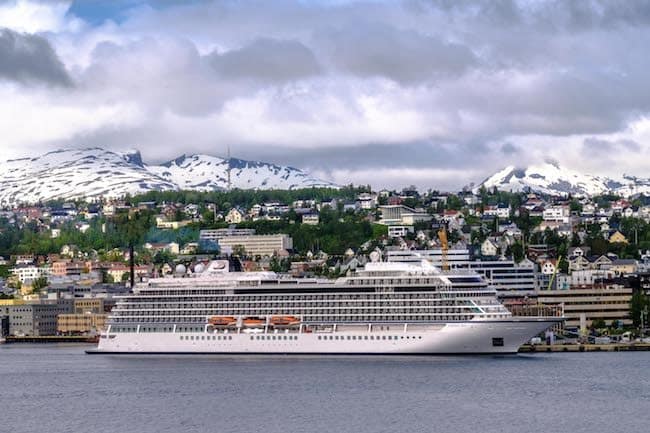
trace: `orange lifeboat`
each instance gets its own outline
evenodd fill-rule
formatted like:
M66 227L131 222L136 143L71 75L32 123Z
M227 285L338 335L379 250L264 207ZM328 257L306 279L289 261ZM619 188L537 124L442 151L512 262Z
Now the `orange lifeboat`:
M275 326L285 326L299 324L300 320L294 316L272 316L270 319L270 323Z
M208 323L215 326L232 326L236 324L236 318L231 316L213 316L209 318Z
M243 319L243 326L248 327L255 327L264 326L266 322L264 319L261 319L257 317L248 317Z

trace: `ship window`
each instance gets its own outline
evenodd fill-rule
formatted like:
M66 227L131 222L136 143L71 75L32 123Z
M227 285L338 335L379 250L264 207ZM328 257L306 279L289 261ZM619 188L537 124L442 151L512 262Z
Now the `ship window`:
M255 338L252 336L251 335L250 340L253 340Z
M228 339L231 340L232 340L232 336L228 336Z
M318 336L318 340L321 340L321 336Z
M495 347L503 347L504 345L504 340L502 337L498 337L496 338L492 338L492 346Z

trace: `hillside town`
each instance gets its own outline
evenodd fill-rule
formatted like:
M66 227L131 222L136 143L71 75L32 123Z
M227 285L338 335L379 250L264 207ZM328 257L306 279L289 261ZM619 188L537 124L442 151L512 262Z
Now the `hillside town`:
M0 314L2 337L97 336L117 298L131 291L131 262L135 284L153 277L179 277L217 257L230 257L242 271L269 270L299 278L318 276L332 278L349 275L365 265L374 251L384 261L409 263L425 260L444 270L478 272L495 288L502 302L511 310L524 310L531 305L561 308L565 316L564 335L618 335L628 330L638 333L646 329L650 289L650 198L642 196L627 199L609 195L592 197L550 196L532 192L510 193L493 189L465 190L458 193L420 192L414 187L393 191L350 186L342 189L307 189L282 193L234 191L219 194L191 192L154 193L117 200L73 201L11 207L0 211Z

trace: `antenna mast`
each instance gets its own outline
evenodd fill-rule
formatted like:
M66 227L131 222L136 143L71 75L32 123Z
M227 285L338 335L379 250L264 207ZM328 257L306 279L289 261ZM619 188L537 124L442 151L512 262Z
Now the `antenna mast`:
M231 191L231 159L230 150L230 146L228 143L227 150L227 183L228 191Z

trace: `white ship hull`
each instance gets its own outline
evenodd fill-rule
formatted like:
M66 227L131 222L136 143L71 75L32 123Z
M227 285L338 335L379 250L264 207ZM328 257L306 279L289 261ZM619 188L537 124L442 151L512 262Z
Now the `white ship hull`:
M93 354L235 354L372 355L430 355L453 354L515 354L522 344L559 322L561 318L547 318L522 317L505 320L421 324L414 326L387 325L385 330L369 330L369 326L339 325L335 332L266 332L249 330L211 333L204 332L186 333L110 333L102 335L97 349L87 351Z

